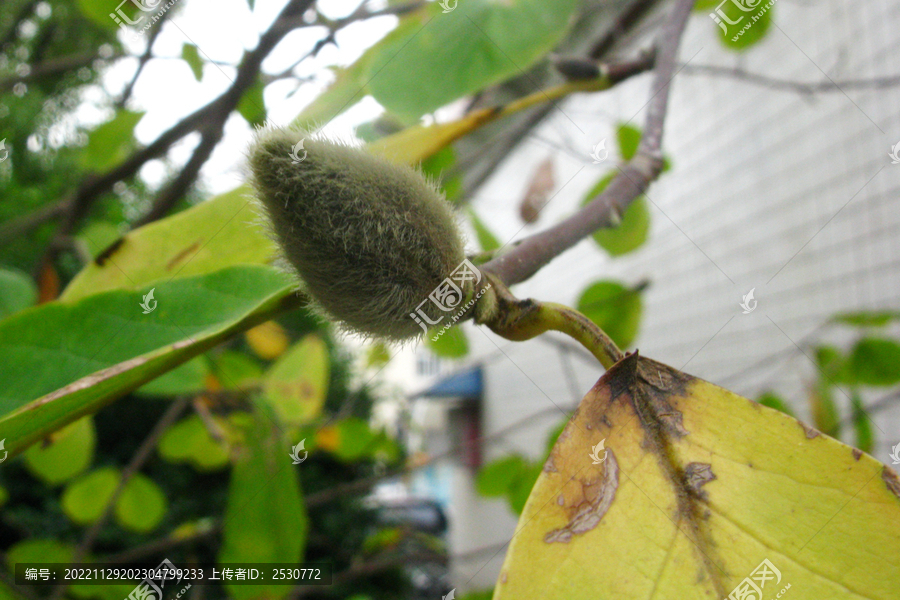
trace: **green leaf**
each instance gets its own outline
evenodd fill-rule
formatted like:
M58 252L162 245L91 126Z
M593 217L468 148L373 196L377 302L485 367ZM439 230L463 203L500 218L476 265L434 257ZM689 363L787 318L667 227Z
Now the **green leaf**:
M162 220L144 226L122 237L122 242L99 264L95 261L86 266L68 286L61 296L62 300L73 300L112 289L127 289L136 290L157 281L203 274L240 264L263 264L271 261L275 254L275 246L257 224L262 218L249 199L249 188L241 187Z
M208 373L206 363L202 357L198 357L175 368L138 389L136 393L143 396L167 396L191 394L205 390L206 377Z
M513 2L497 2L490 0L468 0L459 3L451 13L443 14L439 3L431 3L403 18L397 28L376 45L371 59L369 88L375 99L393 113L410 122L458 98L519 75L554 47L567 31L576 5L575 0L517 0Z
M85 169L94 172L104 172L115 166L126 158L133 147L134 141L133 131L143 116L144 112L134 112L126 110L120 110L113 119L99 126L89 133L87 145L82 153L82 164Z
M636 154L642 134L641 130L633 125L625 124L621 124L617 131L617 139L621 158L625 161L631 160Z
M218 557L220 563L250 562L263 563L296 563L302 561L308 527L308 520L297 477L298 467L293 465L289 455L291 444L281 438L269 419L257 414L246 428L246 442L232 471L224 520L222 545ZM236 600L263 598L274 599L283 598L291 592L291 586L225 585L230 595Z
M422 161L419 168L425 175L438 182L447 200L453 202L458 199L462 191L462 174L453 171L456 161L456 153L452 146L447 146L436 153Z
M114 30L119 26L109 14L120 6L124 13L133 21L139 11L136 6L129 3L111 5L111 3L105 0L77 0L78 7L85 16L95 23L110 30Z
M75 302L55 302L41 305L0 322L0 353L5 361L0 380L0 439L6 438L11 455L82 415L87 414L234 335L297 303L293 284L286 275L265 266L233 267L207 275L173 281L156 286L157 309L145 316L138 305L145 290L104 292Z
M325 344L318 335L309 334L283 354L264 376L263 383L264 396L282 424L299 425L310 421L320 414L327 394L330 366L328 350Z
M126 483L115 505L114 514L117 522L124 528L140 533L147 533L155 529L161 521L167 510L167 500L159 486L148 477L140 473L135 473Z
M833 320L836 322L848 325L862 327L881 327L886 325L895 320L900 320L900 312L888 310L882 311L868 311L841 313L835 316Z
M366 356L366 367L380 367L388 363L392 357L387 346L382 342L374 342L368 349Z
M650 217L649 208L645 197L641 196L632 202L621 217L621 221L617 226L599 229L593 233L593 238L598 245L609 253L613 257L625 254L638 248L648 239L650 224ZM617 173L614 171L607 174L587 193L582 201L582 206L587 204L606 189Z
M58 484L68 480L84 471L92 463L95 446L95 432L92 417L88 416L74 422L54 433L48 439L49 445L37 444L28 449L24 455L26 466L32 473L50 485Z
M840 419L837 407L834 401L832 387L826 380L820 380L810 391L809 398L813 422L817 429L836 438L839 437L841 428L840 423Z
M765 391L757 400L757 402L762 405L779 411L788 415L794 416L790 406L780 397L773 392L769 391Z
M182 47L182 57L190 68L195 78L199 83L202 79L204 62L200 55L196 45L188 43L184 43Z
M628 348L637 336L642 310L642 305L640 293L625 287L620 283L612 281L599 281L588 287L582 294L577 304L577 309L588 317L613 339L620 348Z
M227 349L214 358L214 373L223 389L232 390L242 390L258 384L263 374L262 366L256 360L245 354Z
M888 386L900 382L900 344L893 340L878 338L864 338L857 343L853 349L849 362L849 371L859 384L874 386Z
M105 221L92 221L83 228L76 237L84 243L90 256L94 259L120 238L122 234L118 226L112 223Z
M694 7L694 11L701 12L707 12L713 9L720 4L723 0L697 0L697 1Z
M475 482L476 489L480 495L487 497L498 497L506 495L514 483L523 471L527 470L530 464L525 458L517 454L512 454L484 465L477 474Z
M16 563L41 562L69 564L75 552L73 546L53 539L34 538L21 541L15 544L7 551L6 562L10 572L14 572Z
M265 86L261 80L259 80L248 88L238 103L237 110L251 126L262 126L266 120L266 111L264 97L263 93Z
M851 406L855 437L856 447L867 453L871 453L874 443L874 435L871 420L867 414L861 398L858 392L854 390L851 396Z
M426 346L429 350L439 357L455 359L465 357L469 351L469 346L467 336L460 326L452 326L436 339L434 338L440 330L435 328L427 333Z
M900 479L889 467L784 415L646 357L631 354L612 366L587 394L550 455L526 505L499 572L494 600L635 599L697 599L744 598L748 580L766 559L779 571L780 582L771 578L754 600L775 600L779 593L786 600L895 600L900 564ZM608 455L601 464L592 464L587 452L603 439Z
M535 484L543 469L543 465L539 464L529 463L526 468L520 471L518 475L512 482L507 495L507 499L513 512L520 515Z
M501 246L500 242L477 215L470 206L466 211L476 235L482 251L487 252L495 250Z
M228 464L229 460L229 454L227 446L223 443L212 438L199 415L193 414L183 419L167 430L159 441L158 450L161 457L170 462L187 462L199 471L204 472L218 469ZM215 423L223 429L227 427L225 420L213 416Z
M76 524L84 525L95 522L102 514L119 483L120 475L117 469L110 467L103 467L82 476L68 484L62 495L61 506L66 515Z
M723 23L716 25L721 41L726 48L736 51L742 51L754 45L763 39L771 26L774 7L765 2L760 2L752 11L743 11L736 2L725 2L712 8Z
M617 132L617 139L620 156L623 161L629 161L636 155L642 135L642 131L639 127L626 123L620 123ZM662 172L668 171L671 167L671 163L668 157L663 156L663 163Z
M619 256L634 251L645 243L649 236L650 222L650 212L645 197L641 196L631 203L621 218L621 223L615 227L600 229L594 232L593 239L613 257Z
M0 268L0 320L9 315L34 305L37 299L37 289L30 277L19 271L4 268Z
M815 348L815 352L816 362L825 381L833 384L850 383L854 383L854 379L849 370L848 358L836 347L827 345L822 345Z
M332 68L336 79L320 94L295 118L292 125L304 129L310 130L323 127L335 118L354 105L366 95L365 89L372 52L372 48L360 57L357 61L347 68Z
M348 417L318 430L315 437L315 445L317 449L328 451L344 462L355 462L365 457L371 457L376 448L375 444L379 437L364 420L354 417Z

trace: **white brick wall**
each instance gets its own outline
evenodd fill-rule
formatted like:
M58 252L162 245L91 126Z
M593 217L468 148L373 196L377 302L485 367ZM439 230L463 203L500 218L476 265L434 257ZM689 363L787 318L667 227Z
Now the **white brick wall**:
M900 88L839 91L806 96L724 77L682 73L674 84L664 144L675 168L650 188L652 231L650 242L634 254L611 260L591 241L583 242L514 290L518 295L573 304L588 283L604 277L634 283L646 278L653 282L644 294L645 312L637 345L642 353L753 398L769 386L779 391L805 416L804 386L814 378L814 367L794 346L836 311L900 306L900 169L886 155L900 139ZM631 118L642 127L650 77L642 75L605 94L583 95L570 99L509 157L477 195L473 205L503 241L521 238L572 213L588 189L611 167L612 159L601 165L591 165L590 148L603 138L614 139L615 122ZM804 81L861 79L900 73L900 4L889 0L870 0L850 4L836 0L804 4L782 0L776 5L775 23L764 42L740 56L721 48L712 21L699 15L690 22L680 57L691 64L736 66L775 78ZM554 404L565 410L575 403L558 350L540 341L512 343L466 325L475 356L487 357L484 430L488 434ZM452 524L451 539L455 554L509 539L514 530L514 517L498 518L497 505L464 492L456 500L452 511L468 515ZM523 228L517 209L532 170L550 154L554 156L559 194L550 201L537 225ZM561 412L504 438L485 452L488 460L515 450L536 456L543 451L546 431L561 419ZM492 586L503 557L502 551L488 562L491 552L454 564L454 584L479 587ZM876 415L878 446L873 453L886 461L890 443L900 441L900 407ZM602 370L576 356L576 388L585 393ZM745 316L737 304L751 288L756 288L757 311ZM823 339L847 344L848 334L830 329ZM742 371L783 350L783 357L738 376ZM575 152L561 152L543 140L570 146Z

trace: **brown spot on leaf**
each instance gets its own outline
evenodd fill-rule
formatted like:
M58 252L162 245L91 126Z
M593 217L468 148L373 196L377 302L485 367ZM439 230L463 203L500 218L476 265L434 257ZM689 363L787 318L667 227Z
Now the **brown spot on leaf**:
M894 471L889 467L885 465L882 472L882 479L885 483L888 489L900 500L900 479L895 471Z
M863 453L861 450L854 448L852 450L853 457L854 455L855 460L859 461Z
M711 465L706 463L692 462L685 467L684 474L685 483L694 494L702 497L701 487L707 483L716 479L716 475L712 472Z
M807 439L813 439L819 436L820 432L814 428L798 420L798 422L804 430Z
M118 238L96 256L94 260L95 264L102 267L106 262L125 242L126 238L124 236Z
M553 454L551 453L547 459L542 471L552 473L559 472L554 462Z
M180 252L167 263L166 269L170 271L176 266L185 258L192 253L199 249L201 240L198 240Z
M615 497L618 486L618 479L619 467L613 451L608 448L608 457L604 464L603 475L580 480L582 493L580 498L576 498L567 509L569 520L568 524L564 527L550 531L543 537L546 543L560 542L567 543L576 535L581 535L595 528L609 509Z

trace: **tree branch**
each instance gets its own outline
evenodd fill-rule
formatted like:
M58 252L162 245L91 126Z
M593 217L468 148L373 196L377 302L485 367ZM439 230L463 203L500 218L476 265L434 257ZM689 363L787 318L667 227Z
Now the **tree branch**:
M661 143L671 81L675 73L675 60L682 35L693 5L693 0L678 0L660 32L656 48L656 61L645 129L637 153L633 159L619 168L620 172L612 181L606 190L573 216L553 227L523 240L510 251L495 258L483 265L483 269L496 275L509 286L527 279L557 256L597 229L613 225L628 205L648 188L650 183L658 177L663 165Z
M887 76L869 79L827 80L807 83L774 78L761 74L753 73L736 67L735 68L711 65L682 65L682 72L687 74L721 76L731 77L744 81L764 86L770 89L792 91L804 94L809 94L838 91L852 89L881 89L900 86L900 75Z
M97 59L110 60L116 56L107 59L92 51L49 59L33 66L27 75L17 75L0 80L0 93L5 93L11 91L17 83L27 83L50 75L68 71L73 71L91 64Z
M153 28L148 37L146 49L143 54L139 57L137 67L134 74L128 84L127 84L115 106L117 110L124 108L131 96L138 79L141 75L146 65L152 59L152 48L162 29L162 24L168 17L170 13L165 13L162 17L161 22L157 26Z
M118 485L109 499L100 517L95 521L73 553L71 564L79 563L91 550L100 531L105 525L113 511L115 504L128 482L140 469L146 461L164 433L179 417L188 406L188 397L184 396L171 404L139 447L129 464L123 470ZM67 584L60 584L55 588L51 598L57 599L61 598L67 588Z
M262 35L256 49L245 54L232 85L214 101L196 111L162 134L153 142L107 173L97 176L88 176L79 187L65 202L68 209L66 216L38 267L38 273L46 265L53 262L62 246L61 240L72 233L87 213L91 205L104 193L110 190L116 182L132 177L146 162L162 155L176 142L207 123L223 123L230 113L235 109L243 94L257 79L261 63L272 50L293 28L285 25L310 7L316 0L290 0L268 30ZM175 190L175 184L184 185L176 180L169 188Z

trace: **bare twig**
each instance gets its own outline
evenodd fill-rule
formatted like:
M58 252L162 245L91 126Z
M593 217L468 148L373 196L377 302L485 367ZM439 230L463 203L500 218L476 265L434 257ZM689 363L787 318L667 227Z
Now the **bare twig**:
M613 225L617 218L658 176L663 166L661 141L668 100L670 83L675 73L677 52L684 28L694 2L690 0L677 0L668 21L662 27L656 47L656 61L645 129L637 153L634 158L622 167L605 191L574 215L557 225L524 240L511 250L486 263L482 269L496 274L507 286L524 281L557 256L597 229Z
M54 203L44 206L31 213L22 216L7 222L0 226L0 244L6 243L35 228L64 214L67 208L64 201Z
M244 92L257 80L261 64L270 51L293 29L285 26L286 22L291 21L311 6L315 0L291 0L275 20L271 27L262 35L256 49L245 54L232 85L218 98L190 115L162 134L152 143L107 173L97 176L89 176L66 201L67 213L38 268L38 272L54 261L61 247L60 240L73 232L94 201L110 189L117 182L131 177L148 161L162 155L178 140L209 123L222 123L237 105ZM170 189L177 192L176 184L183 187L183 181L174 181Z
M887 76L868 79L826 80L815 82L803 82L779 79L737 68L709 65L682 65L682 72L687 74L721 76L730 77L756 84L772 89L792 91L803 94L844 91L852 89L881 89L900 86L900 75Z
M13 76L0 80L0 94L12 90L17 83L26 83L40 79L49 75L71 71L90 65L97 59L111 60L118 57L102 58L96 51L87 52L54 58L35 64L27 74Z
M149 211L134 223L133 227L136 228L159 219L171 210L190 188L196 180L203 165L207 162L223 135L224 120L221 112L217 121L205 130L198 145L195 149L191 157L178 176L158 195ZM227 119L228 114L224 113L224 118Z
M150 33L144 53L139 57L137 67L134 74L122 93L115 105L117 109L124 108L133 93L134 88L146 65L153 57L152 50L154 44L162 29L162 23L159 23ZM164 21L170 13L165 13L162 18Z
M467 440L456 445L445 452L431 456L428 460L412 465L407 465L382 474L376 475L342 484L306 496L307 507L315 507L346 495L363 493L380 481L419 470L437 462L456 455L471 446L481 446L498 441L506 436L511 432L526 426L539 419L543 418L552 413L559 413L560 409L556 406L552 406L521 419L510 425L491 434L472 440Z
M109 499L100 517L95 521L73 553L72 563L79 563L91 550L100 532L107 522L113 511L115 504L128 482L140 469L146 461L164 433L179 417L189 404L188 397L184 396L172 403L136 451L130 462L123 470L118 485ZM67 584L61 584L54 589L52 598L56 599L61 598L67 588Z

